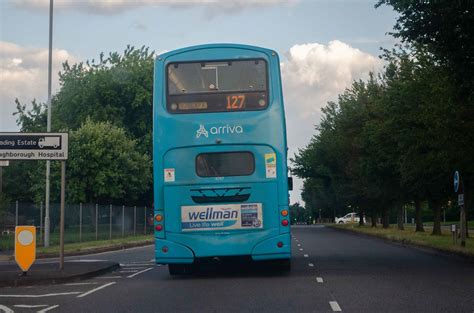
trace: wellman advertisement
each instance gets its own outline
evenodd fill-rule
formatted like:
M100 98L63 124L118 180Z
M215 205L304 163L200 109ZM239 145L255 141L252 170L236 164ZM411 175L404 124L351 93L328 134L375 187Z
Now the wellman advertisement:
M263 228L262 203L248 203L244 204L209 205L195 206L181 206L181 223L182 231L197 231L220 230L253 229L259 229Z

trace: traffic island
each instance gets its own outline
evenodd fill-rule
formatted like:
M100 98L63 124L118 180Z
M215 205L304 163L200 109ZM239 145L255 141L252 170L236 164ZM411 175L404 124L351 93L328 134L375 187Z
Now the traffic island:
M23 273L15 263L0 264L0 287L7 287L47 284L57 284L91 278L117 269L120 267L120 263L105 261L89 262L73 261L66 261L64 265L64 270L59 270L59 265L57 262L51 263L37 263L32 265L26 275L22 275Z

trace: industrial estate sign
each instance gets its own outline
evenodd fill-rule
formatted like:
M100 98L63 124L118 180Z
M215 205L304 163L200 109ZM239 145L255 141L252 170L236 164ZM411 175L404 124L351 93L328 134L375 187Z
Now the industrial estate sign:
M68 160L68 133L0 133L0 160Z

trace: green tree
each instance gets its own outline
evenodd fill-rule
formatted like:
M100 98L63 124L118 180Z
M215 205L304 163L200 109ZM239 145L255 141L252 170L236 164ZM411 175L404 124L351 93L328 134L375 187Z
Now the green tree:
M151 160L147 155L138 151L136 141L129 138L124 130L107 122L96 122L89 119L76 131L72 131L70 135L70 143L67 178L68 198L69 202L104 203L114 203L134 204L145 191L151 187Z

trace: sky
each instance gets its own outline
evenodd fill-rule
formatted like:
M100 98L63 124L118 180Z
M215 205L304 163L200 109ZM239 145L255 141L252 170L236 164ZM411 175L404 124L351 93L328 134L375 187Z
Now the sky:
M368 78L369 72L379 72L385 63L379 59L380 47L392 48L396 41L388 34L393 28L397 15L390 7L374 8L375 0L158 0L55 0L53 32L53 94L60 88L57 74L61 69L61 65L66 59L71 64L89 59L97 58L101 52L123 51L128 44L138 47L147 46L158 53L196 44L227 42L251 44L276 50L280 54L288 134L289 158L308 144L321 117L321 109L330 101L336 101L338 96L355 80ZM18 131L15 117L11 114L16 111L15 98L28 105L34 98L43 103L47 98L49 0L0 0L0 131ZM295 179L295 190L290 194L292 203L301 200L302 179Z

